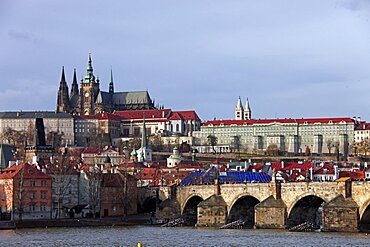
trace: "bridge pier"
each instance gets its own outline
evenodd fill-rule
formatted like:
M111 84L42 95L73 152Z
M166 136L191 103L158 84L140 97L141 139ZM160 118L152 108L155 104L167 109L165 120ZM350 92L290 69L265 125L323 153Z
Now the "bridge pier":
M358 232L359 216L359 207L357 203L353 200L352 195L352 184L350 180L345 181L345 197L341 194L336 197L328 203L324 205L323 209L322 222L323 231L333 231L354 232Z
M286 227L287 213L287 207L281 198L281 183L275 183L275 193L255 206L255 228L284 228Z

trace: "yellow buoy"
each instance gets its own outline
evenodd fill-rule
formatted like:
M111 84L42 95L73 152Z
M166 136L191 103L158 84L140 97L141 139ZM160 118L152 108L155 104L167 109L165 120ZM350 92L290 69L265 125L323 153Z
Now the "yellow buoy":
M138 247L142 247L142 243L140 241L137 246Z

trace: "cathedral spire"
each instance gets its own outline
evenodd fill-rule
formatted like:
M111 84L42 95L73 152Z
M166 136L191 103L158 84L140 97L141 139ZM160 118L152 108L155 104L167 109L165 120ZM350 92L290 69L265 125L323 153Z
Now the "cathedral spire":
M91 53L89 53L88 60L87 72L84 80L84 83L95 83L95 77L93 73L93 68L92 64Z
M59 86L57 101L57 107L56 111L59 112L68 112L69 110L69 96L67 83L65 79L64 65L63 67L62 65L62 71L61 78Z
M73 79L71 91L70 97L72 98L74 95L78 95L79 93L78 86L77 82L76 69L74 69Z
M114 89L113 76L112 67L111 70L110 80L109 87L109 93L113 94L114 93Z
M63 84L61 83L66 83L65 77L64 66L62 66L62 70L61 79L60 83Z

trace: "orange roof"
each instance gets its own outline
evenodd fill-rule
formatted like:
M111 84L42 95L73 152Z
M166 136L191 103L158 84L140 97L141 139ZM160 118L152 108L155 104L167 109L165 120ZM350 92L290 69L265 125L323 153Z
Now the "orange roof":
M30 179L50 179L52 178L42 172L32 165L31 165L27 163L20 163L22 164L14 165L12 166L4 169L0 174L0 179L12 179L18 175L18 174L22 173L23 178Z

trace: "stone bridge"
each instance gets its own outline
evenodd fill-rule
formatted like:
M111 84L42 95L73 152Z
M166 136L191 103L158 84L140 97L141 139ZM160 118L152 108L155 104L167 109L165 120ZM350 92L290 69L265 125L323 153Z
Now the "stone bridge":
M360 227L368 229L370 225L370 182L353 182L349 181L343 182L315 182L281 183L272 182L264 183L200 185L180 186L172 188L164 187L159 189L160 201L158 198L157 216L168 219L179 217L184 217L189 224L196 224L200 226L217 226L243 218L248 226L260 228L287 228L308 221L317 226L321 225L323 230L332 231L357 231Z

